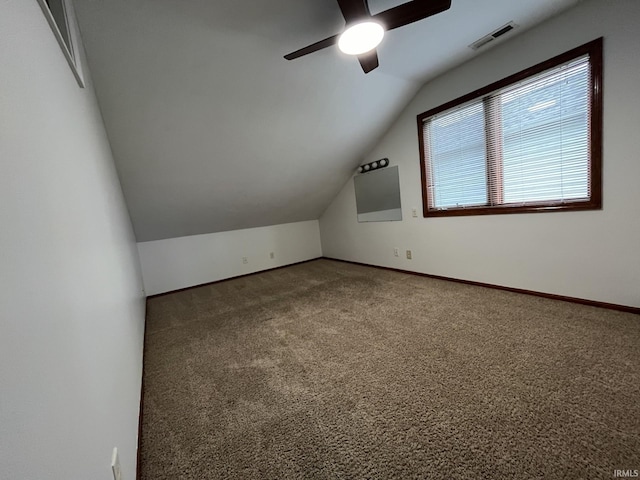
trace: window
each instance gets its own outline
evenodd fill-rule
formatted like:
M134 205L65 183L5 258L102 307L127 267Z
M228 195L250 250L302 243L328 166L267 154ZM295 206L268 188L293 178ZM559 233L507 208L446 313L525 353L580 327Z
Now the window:
M75 24L72 20L73 10L70 0L38 0L42 10L61 48L66 59L69 64L76 79L80 87L84 87L84 79L82 74L76 49Z
M424 212L424 217L590 209L601 209L602 81L602 38L594 41L418 116Z

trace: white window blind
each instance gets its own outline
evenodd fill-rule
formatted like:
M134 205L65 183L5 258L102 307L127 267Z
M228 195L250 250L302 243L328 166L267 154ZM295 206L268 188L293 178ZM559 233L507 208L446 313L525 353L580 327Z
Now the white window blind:
M568 203L590 199L590 163L591 69L590 56L586 54L523 80L424 119L423 127L424 155L428 209L433 210L516 206L551 203Z
M589 86L590 78L588 57L583 57L501 92L501 119L497 119L502 130L502 156L504 183L504 203L513 203L585 199L589 198L589 119L590 115Z
M431 187L435 206L440 207L447 207L467 205L484 205L488 202L486 180L487 174L485 154L486 150L486 143L484 131L484 121L483 104L481 100L456 109L441 116L437 116L427 121L425 132L429 137L427 141L431 151L430 176L436 180Z

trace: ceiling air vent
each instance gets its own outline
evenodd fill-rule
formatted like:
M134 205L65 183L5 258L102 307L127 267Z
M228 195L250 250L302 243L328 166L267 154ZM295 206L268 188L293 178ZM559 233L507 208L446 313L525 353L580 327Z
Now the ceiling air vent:
M512 21L500 27L493 32L481 38L469 46L472 50L477 50L490 42L507 33L517 27L518 25Z

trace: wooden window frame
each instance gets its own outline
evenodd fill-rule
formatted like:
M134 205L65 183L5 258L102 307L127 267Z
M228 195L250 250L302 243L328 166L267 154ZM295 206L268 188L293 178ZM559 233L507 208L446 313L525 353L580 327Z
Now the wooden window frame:
M603 86L603 37L597 39L498 81L418 115L417 119L420 155L421 179L424 217L436 217L550 212L561 211L594 210L602 209L602 108ZM457 207L434 210L429 210L433 200L428 187L430 180L426 160L427 144L424 131L426 121L437 114L482 97L486 97L485 102L490 102L488 95L497 91L585 55L589 55L590 71L590 100L591 106L589 129L589 170L590 198L586 200L537 202L525 205L492 205ZM492 149L498 148L487 142L487 176L488 188L497 182L501 185L502 170L499 164L489 161L497 154ZM502 187L488 190L488 196L492 190L499 196L502 196ZM485 115L490 114L485 107Z

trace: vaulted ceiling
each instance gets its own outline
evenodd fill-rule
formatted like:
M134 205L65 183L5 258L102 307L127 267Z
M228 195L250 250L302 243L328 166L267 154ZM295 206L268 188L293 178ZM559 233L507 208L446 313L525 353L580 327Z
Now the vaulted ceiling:
M356 60L330 48L293 61L282 59L285 54L343 30L344 23L335 0L78 0L74 1L94 84L138 241L143 241L300 221L318 218L368 151L425 82L477 54L468 45L511 20L521 26L493 44L503 41L573 5L580 0L453 0L449 11L388 33L378 51L380 67L365 76ZM402 4L404 0L369 0L372 14Z

